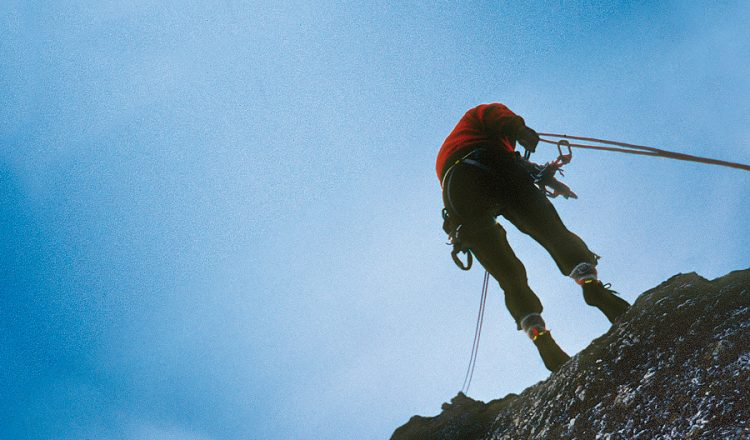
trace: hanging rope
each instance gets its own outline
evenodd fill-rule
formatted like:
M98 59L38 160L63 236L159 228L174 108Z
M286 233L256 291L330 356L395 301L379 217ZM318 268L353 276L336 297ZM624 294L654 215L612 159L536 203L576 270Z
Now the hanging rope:
M479 345L482 328L489 281L489 273L485 272L479 310L476 324L469 364L461 390L465 395L467 393L473 377Z
M662 157L679 160L724 166L743 170L750 171L750 165L708 158L664 150L651 147L601 139L561 134L543 133L539 133L540 141L551 144L558 145L558 149L561 144L566 146L587 149L618 152L624 153L657 157ZM542 137L551 137L617 146L612 147L574 143L545 139Z

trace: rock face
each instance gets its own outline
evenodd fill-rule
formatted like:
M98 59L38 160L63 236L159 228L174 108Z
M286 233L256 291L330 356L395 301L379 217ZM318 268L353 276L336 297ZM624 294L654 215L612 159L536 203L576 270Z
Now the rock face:
M630 310L606 333L573 358L557 373L517 395L513 394L486 404L459 393L436 417L414 417L393 433L392 440L463 439L469 440L536 439L750 439L750 268L709 281L694 273L678 275L641 295Z

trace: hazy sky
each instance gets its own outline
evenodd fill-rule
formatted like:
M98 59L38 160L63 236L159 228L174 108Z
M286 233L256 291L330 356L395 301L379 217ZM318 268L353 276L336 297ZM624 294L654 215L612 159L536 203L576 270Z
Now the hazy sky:
M441 227L441 199L433 162L440 144L466 109L483 102L502 101L538 130L603 137L748 163L750 159L750 4L746 2L584 2L527 6L514 2L180 2L166 1L28 2L5 0L0 9L0 439L384 439L414 414L433 415L460 389L469 356L483 273L479 266L466 274L453 266ZM750 173L676 161L578 151L565 179L581 199L555 202L565 223L603 257L599 274L630 301L675 273L695 271L709 279L750 265ZM502 305L500 288L493 282L471 396L485 401L520 391L548 376L539 357ZM531 284L545 303L545 318L562 346L573 354L609 328L603 315L585 305L577 287L559 274L550 257L532 240L509 227L509 240L526 264ZM540 146L536 161L553 160L553 148Z

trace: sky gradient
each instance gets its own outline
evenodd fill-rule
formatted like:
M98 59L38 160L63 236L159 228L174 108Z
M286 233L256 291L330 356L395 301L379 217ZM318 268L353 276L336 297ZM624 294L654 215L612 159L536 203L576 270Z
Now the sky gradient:
M538 131L589 135L750 164L750 3L736 0L705 7L696 2L577 2L529 6L508 2L241 2L105 1L26 2L10 0L0 3L0 408L0 439L384 439L414 414L434 415L461 387L470 350L483 273L479 266L466 274L453 266L441 227L441 198L433 164L440 144L466 110L483 102L503 101ZM675 273L695 271L709 279L750 265L750 174L735 169L578 150L564 180L581 199L554 202L567 226L601 256L600 276L630 301ZM492 283L471 397L488 400L520 392L549 374L502 304L500 287ZM560 344L573 354L609 328L605 317L585 305L575 284L560 275L550 257L530 239L509 226L509 241L528 268L530 284L545 304L545 318ZM535 161L553 160L553 148L540 146Z

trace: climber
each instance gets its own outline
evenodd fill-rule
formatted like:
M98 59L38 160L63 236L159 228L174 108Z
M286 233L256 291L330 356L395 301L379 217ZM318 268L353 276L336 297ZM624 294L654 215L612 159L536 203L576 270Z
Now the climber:
M505 303L519 330L524 331L536 346L546 367L552 372L558 369L570 358L553 339L541 315L542 303L528 285L525 267L513 252L506 238L506 232L496 219L499 214L542 245L551 255L562 273L581 285L585 302L600 309L612 323L629 308L629 304L598 280L596 267L598 258L579 237L565 227L557 212L540 187L549 186L560 188L564 197L576 197L574 193L554 178L554 173L541 172L545 167L530 162L515 152L516 141L530 153L535 151L540 136L525 124L524 120L501 103L480 105L468 111L445 140L438 154L436 167L442 190L444 205L444 228L451 240L460 250L471 253L498 282L504 293Z

